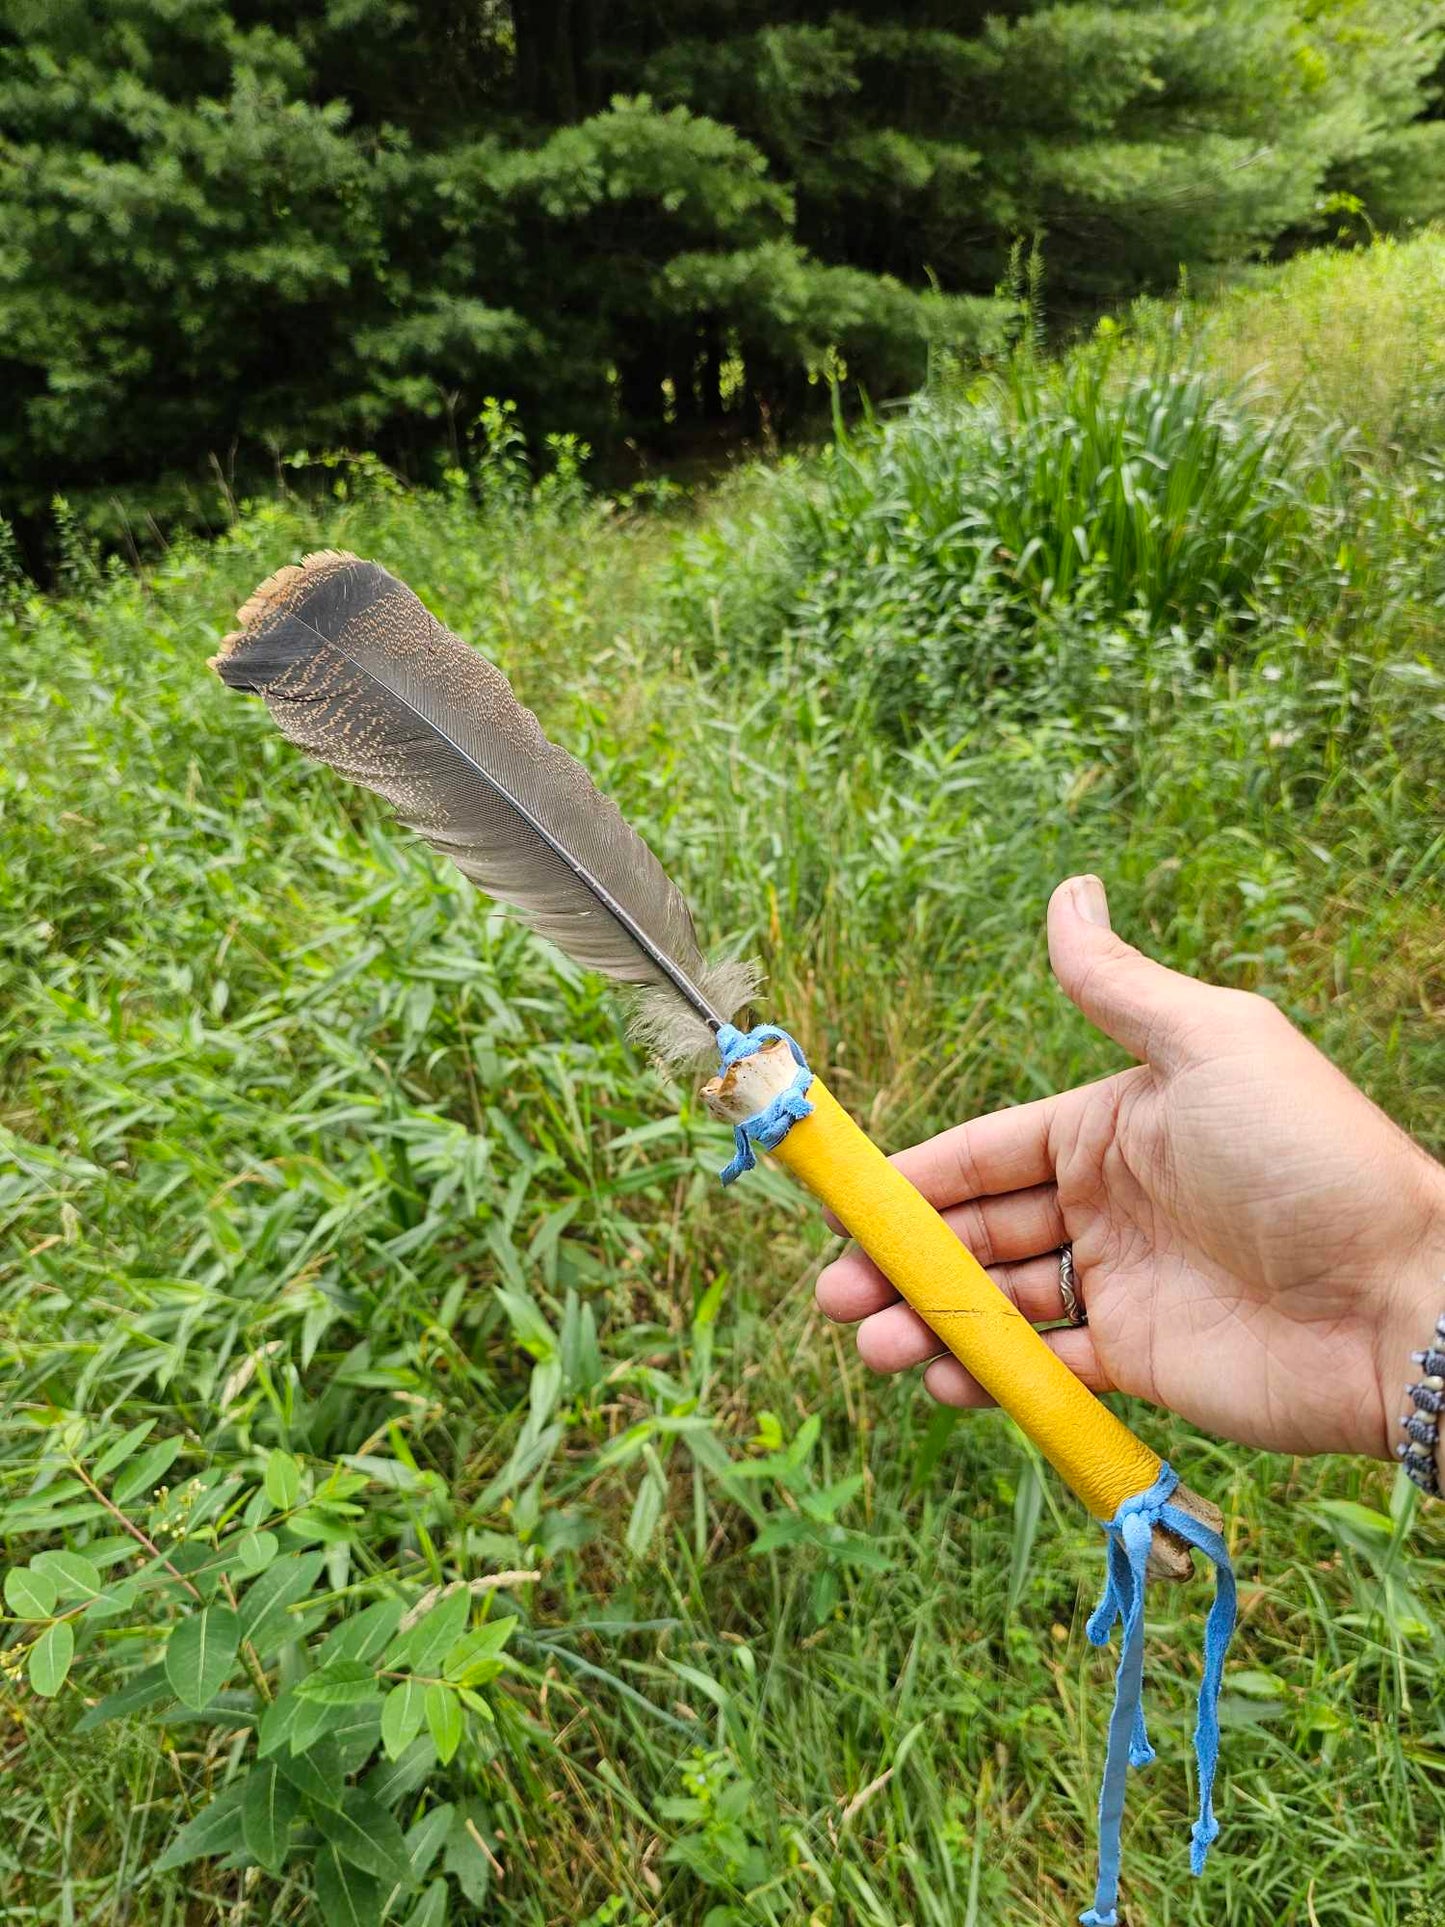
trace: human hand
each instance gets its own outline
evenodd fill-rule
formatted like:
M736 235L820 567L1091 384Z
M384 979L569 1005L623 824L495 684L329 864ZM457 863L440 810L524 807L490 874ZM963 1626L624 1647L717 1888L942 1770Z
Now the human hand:
M1069 1241L1088 1325L1049 1331L1046 1341L1092 1391L1138 1394L1226 1438L1282 1451L1393 1454L1411 1351L1425 1346L1445 1302L1445 1172L1261 997L1199 983L1148 959L1111 933L1103 884L1080 876L1056 889L1047 913L1051 963L1063 990L1087 1017L1141 1062L1100 1082L970 1121L900 1154L895 1160L1034 1324L1062 1320L1058 1247ZM859 1323L858 1348L867 1365L888 1373L927 1363L924 1385L942 1403L976 1408L993 1402L862 1252L853 1249L822 1271L815 1295L828 1318Z

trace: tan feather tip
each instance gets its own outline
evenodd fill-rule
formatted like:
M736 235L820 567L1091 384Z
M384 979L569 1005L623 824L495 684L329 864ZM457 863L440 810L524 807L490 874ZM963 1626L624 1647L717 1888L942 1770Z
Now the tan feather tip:
M308 572L361 559L350 552L328 549L307 553L298 564L286 564L265 579L250 595L236 613L237 628L224 636L216 655L208 660L208 666L219 673L219 666L245 639L251 629L280 603L290 601Z

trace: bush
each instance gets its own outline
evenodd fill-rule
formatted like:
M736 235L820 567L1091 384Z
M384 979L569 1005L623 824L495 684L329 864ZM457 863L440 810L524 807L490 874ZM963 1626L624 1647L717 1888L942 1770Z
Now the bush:
M694 598L698 567L738 649L775 649L781 636L807 667L856 700L863 691L894 726L960 714L993 689L1010 686L1026 708L1037 688L1028 663L1083 644L1089 653L1101 628L1136 639L1137 646L1180 626L1223 654L1242 648L1282 589L1318 566L1318 541L1339 473L1340 438L1309 430L1299 418L1266 418L1243 389L1222 383L1202 365L1176 365L1168 347L1143 356L1107 334L1059 365L1020 355L964 393L929 393L898 420L850 431L840 420L818 468L784 488L784 535L771 534L752 580L733 569L733 538L715 534L711 574L695 542L683 560Z
M0 507L36 548L53 493L98 516L115 489L145 490L160 522L208 522L216 478L244 493L299 444L367 448L408 474L434 476L489 391L515 392L541 426L687 458L719 438L811 424L817 371L836 350L877 394L912 390L931 351L984 347L1007 309L993 297L1016 236L1047 233L1052 283L1072 314L1170 283L1182 261L1198 272L1316 234L1344 195L1379 221L1438 211L1441 149L1432 80L1445 40L1432 0L1256 0L1219 7L1184 0L871 8L821 0L699 0L447 5L418 1L12 0L0 13Z
M1285 406L1309 403L1352 424L1376 452L1411 455L1437 450L1445 433L1445 234L1436 229L1403 243L1385 239L1353 253L1309 252L1280 267L1259 270L1197 318L1204 352L1225 373L1258 381L1262 375Z

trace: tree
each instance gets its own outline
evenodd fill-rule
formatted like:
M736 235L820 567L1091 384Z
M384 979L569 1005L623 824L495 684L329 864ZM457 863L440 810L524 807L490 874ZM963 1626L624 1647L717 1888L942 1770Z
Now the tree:
M745 0L698 0L688 36L661 41L651 0L619 0L609 18L609 45L660 101L682 101L753 138L797 195L796 239L820 256L915 283L929 270L949 289L983 294L998 283L1016 236L1044 236L1052 298L1085 307L1175 279L1179 270L1265 251L1281 236L1318 232L1329 190L1370 181L1375 157L1388 154L1435 97L1431 71L1442 55L1440 7L1423 0L1122 0L1122 4L979 5L977 0L897 0L879 13ZM617 14L636 22L631 44Z
M662 447L722 420L791 426L833 356L883 396L915 385L936 346L973 351L998 339L1008 306L994 297L1015 239L1044 234L1052 300L1082 309L1311 232L1342 195L1401 199L1412 158L1441 152L1427 110L1442 46L1433 0L1122 0L1112 5L913 0L846 12L809 0L291 0L0 0L0 510L37 516L57 489L78 495L151 487L162 508L216 464L245 480L299 445L366 445L413 473L456 448L487 393L515 396L533 423Z

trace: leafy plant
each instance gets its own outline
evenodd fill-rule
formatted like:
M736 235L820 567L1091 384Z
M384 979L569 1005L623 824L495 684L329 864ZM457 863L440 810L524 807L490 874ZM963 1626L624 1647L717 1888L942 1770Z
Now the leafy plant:
M6 1917L311 1927L380 1904L387 1927L744 1922L751 1927L1076 1918L1111 1693L1109 1663L1081 1640L1101 1571L1098 1536L994 1416L937 1414L912 1384L875 1381L810 1306L825 1228L767 1164L719 1198L728 1136L630 1047L614 1007L340 788L302 769L202 668L237 603L281 560L329 543L380 556L497 660L686 879L704 931L764 955L768 998L885 1147L1118 1067L1118 1057L1056 994L1039 935L1048 890L1072 867L1105 871L1120 926L1174 966L1273 996L1425 1143L1445 1149L1438 903L1442 486L1432 464L1362 457L1328 544L1285 545L1267 610L1218 649L1197 623L1060 606L1000 581L1012 685L957 668L953 703L884 727L867 680L764 628L817 474L799 460L654 512L565 485L486 502L465 450L444 488L417 492L361 458L324 467L324 496L242 503L222 538L62 595L0 599L7 704L0 778L0 1756L7 1791L0 1906ZM1402 1918L1445 1816L1441 1517L1394 1502L1385 1468L1254 1455L1139 1411L1133 1420L1229 1513L1246 1612L1228 1686L1221 1808L1229 1838L1206 1883L1179 1885L1197 1593L1151 1594L1159 1782L1131 1819L1130 1894L1141 1919Z
M737 1775L735 1764L725 1752L698 1752L679 1770L683 1793L661 1802L661 1816L683 1827L667 1851L668 1861L687 1868L707 1888L743 1899L749 1890L764 1884L770 1872L769 1860L749 1823L757 1791L749 1780ZM741 1927L747 1914L730 1906L709 1908L705 1916L706 1927Z
M859 1472L821 1486L816 1483L813 1464L822 1424L817 1413L806 1419L792 1440L785 1443L776 1416L766 1411L760 1415L758 1440L766 1449L763 1455L731 1466L727 1477L732 1484L768 1481L778 1501L765 1518L751 1549L755 1557L786 1548L807 1549L815 1556L817 1570L812 1584L811 1608L815 1622L823 1623L839 1605L845 1574L851 1571L884 1572L891 1562L887 1551L866 1533L844 1527L838 1517L863 1490L865 1476Z
M54 1699L72 1667L108 1638L134 1650L163 1640L162 1655L90 1707L75 1728L80 1735L137 1714L209 1729L229 1747L222 1782L168 1843L153 1867L158 1875L204 1857L281 1874L307 1870L321 1916L332 1927L366 1927L420 1887L439 1854L463 1894L479 1898L491 1878L485 1843L467 1809L417 1795L458 1752L474 1719L516 1738L515 1715L488 1689L515 1663L507 1651L516 1615L485 1616L496 1588L459 1581L432 1587L410 1600L394 1586L319 1637L331 1603L317 1591L332 1548L347 1548L358 1495L376 1482L368 1471L337 1466L322 1480L281 1449L272 1448L256 1478L208 1468L172 1487L159 1484L185 1448L180 1437L153 1439L154 1421L143 1421L116 1437L72 1438L31 1497L3 1518L6 1531L93 1528L85 1551L43 1550L5 1572L4 1598L23 1631L16 1653L36 1694ZM442 1879L418 1902L414 1920L440 1922L447 1910ZM482 1595L483 1618L472 1625L474 1592ZM427 1492L433 1482L417 1474L408 1489Z
M730 650L769 655L780 648L855 703L862 697L884 721L905 729L970 711L992 691L1018 712L1040 714L1064 663L1084 674L1110 631L1141 658L1180 635L1217 655L1258 649L1291 597L1312 594L1337 517L1348 438L1270 415L1169 344L1142 354L1112 332L1056 364L1023 350L963 393L940 389L898 419L850 430L840 415L818 471L782 491L762 568L734 583L725 535L703 563L716 569L714 606L728 611ZM684 563L689 598L699 593L695 552Z

